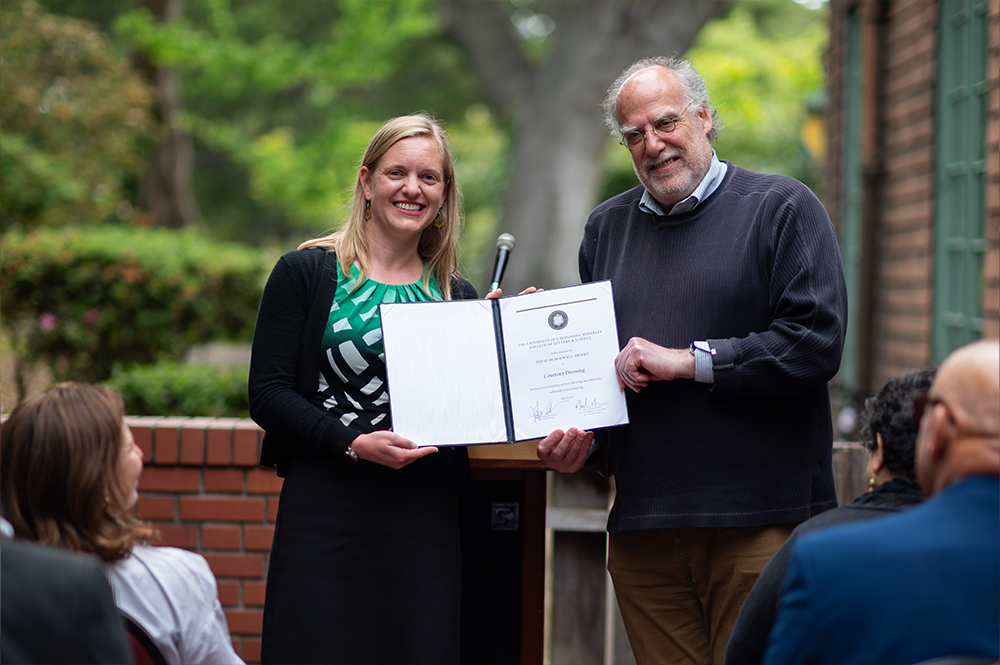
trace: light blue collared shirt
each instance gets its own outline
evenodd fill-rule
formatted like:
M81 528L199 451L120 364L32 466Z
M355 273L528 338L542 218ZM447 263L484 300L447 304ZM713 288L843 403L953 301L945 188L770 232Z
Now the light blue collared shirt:
M659 216L673 215L692 210L702 201L714 192L722 181L727 171L727 165L719 160L713 148L712 155L712 160L708 171L691 195L676 203L668 213L664 213L661 205L650 193L647 188L643 193L639 205L640 209L648 213Z

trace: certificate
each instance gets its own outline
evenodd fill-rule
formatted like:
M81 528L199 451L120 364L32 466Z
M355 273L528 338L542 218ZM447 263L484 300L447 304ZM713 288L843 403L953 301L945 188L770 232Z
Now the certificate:
M440 302L381 304L380 309L393 430L421 446L440 446L514 442L543 437L555 429L593 429L629 423L624 393L619 387L613 361L619 352L611 283L606 281L490 300L465 300Z

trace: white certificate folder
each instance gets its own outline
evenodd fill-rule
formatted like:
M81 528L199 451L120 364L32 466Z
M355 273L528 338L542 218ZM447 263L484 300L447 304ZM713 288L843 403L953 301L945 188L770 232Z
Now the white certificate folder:
M595 429L629 423L624 392L619 387L613 362L619 350L611 281L604 281L491 300L461 300L437 302L381 304L380 311L393 430L421 446L439 446L508 443L544 437L555 429Z

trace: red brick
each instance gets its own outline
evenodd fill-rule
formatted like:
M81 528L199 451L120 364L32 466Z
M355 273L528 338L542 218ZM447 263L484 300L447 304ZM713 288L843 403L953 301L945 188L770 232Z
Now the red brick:
M272 543L274 529L274 525L258 525L248 524L244 527L245 541L245 549L249 551L269 551Z
M264 517L264 499L251 497L180 496L180 515L182 520L199 521L255 522L262 522Z
M267 517L268 521L272 523L276 521L277 514L278 510L279 498L277 497L269 497L267 505Z
M202 528L202 548L206 550L241 550L242 531L240 526L234 525L205 524Z
M169 465L176 465L179 460L179 428L188 418L163 418L156 423L153 435L153 460L156 464Z
M233 432L233 464L237 466L256 467L259 461L259 453L258 446L261 430L252 423L246 425L246 421L242 421L239 425L235 426Z
M202 554L209 564L216 577L228 578L233 577L240 578L261 579L264 573L263 558L261 554L218 553L206 552Z
M207 431L206 464L210 465L229 466L232 461L232 424L236 419L217 419L211 428Z
M260 635L262 628L262 610L252 609L226 609L225 612L230 633L236 635Z
M127 418L126 421L129 425L131 432L136 443L142 452L144 459L148 463L152 461L152 455L153 451L152 444L152 430L148 425L128 423L132 419Z
M243 582L243 605L247 607L263 607L264 603L266 583L263 581L255 581L247 580Z
M180 463L187 465L203 465L205 462L205 452L206 432L203 426L198 426L198 421L203 419L192 418L180 431Z
M243 639L243 644L242 657L247 664L250 665L256 664L261 662L261 640L258 638L252 638L248 637Z
M183 468L172 466L157 467L153 466L146 468L140 477L139 486L140 491L196 493L200 490L200 470L196 468Z
M240 603L240 589L239 591L240 582L236 580L222 580L217 582L219 600L224 607L237 607Z
M261 468L253 468L246 471L247 485L247 492L259 494L279 494L283 483L283 479L277 476L273 469Z
M207 493L232 493L239 494L243 492L244 488L244 477L245 471L240 468L228 468L224 469L204 469L204 491Z
M138 518L148 520L172 520L176 518L175 501L175 497L151 496L146 496L140 495L136 507L136 514Z
M189 525L163 524L154 524L155 527L159 533L159 538L158 543L162 545L184 548L190 550L198 550L198 527Z

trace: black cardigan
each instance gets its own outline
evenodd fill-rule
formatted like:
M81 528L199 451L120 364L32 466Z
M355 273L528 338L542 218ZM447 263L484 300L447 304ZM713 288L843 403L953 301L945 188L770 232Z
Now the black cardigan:
M298 453L346 459L345 450L356 437L366 432L345 425L325 410L312 404L319 385L321 340L337 288L336 254L331 250L320 248L291 251L281 257L273 269L263 292L253 337L248 390L250 416L265 432L261 447L260 466L275 467L279 476L284 476L291 458ZM452 277L452 299L471 299L479 297L471 283L459 277Z

